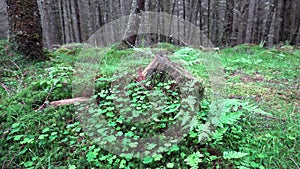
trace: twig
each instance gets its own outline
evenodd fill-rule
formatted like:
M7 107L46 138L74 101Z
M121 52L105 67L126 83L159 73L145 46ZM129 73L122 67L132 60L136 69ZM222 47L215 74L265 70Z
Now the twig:
M2 169L6 169L5 168L6 159L5 159L2 165ZM6 155L6 157L7 157L7 156Z
M50 96L53 89L53 85L51 85L50 91L48 93L46 98L44 102L36 111L36 112L42 110L44 108L48 101L48 99Z
M21 68L13 60L10 60L18 69L21 70ZM22 73L22 72L21 72ZM23 74L22 74L23 75Z
M19 82L19 87L22 86L24 77L24 75L20 67L12 60L10 60L19 70L21 72L21 76L23 77L19 78L20 79Z
M290 158L295 165L296 165L297 169L300 169L300 166L295 162L293 158L290 157Z
M131 44L126 40L124 40L125 44L126 44L132 48L134 48L136 47Z
M6 84L1 83L1 87L4 88L4 89L7 93L8 95L10 92L9 88L5 85Z
M26 145L22 145L22 146L19 150L19 152L14 154L13 158L11 159L7 165L7 167L9 167L14 159L15 159L16 155L20 153L20 152L25 146ZM4 166L4 168L5 168L5 167Z

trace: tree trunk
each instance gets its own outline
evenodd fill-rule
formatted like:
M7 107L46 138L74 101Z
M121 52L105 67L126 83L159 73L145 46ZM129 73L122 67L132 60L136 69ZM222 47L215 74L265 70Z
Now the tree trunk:
M10 42L14 44L13 48L30 60L45 60L47 59L43 51L43 36L41 23L41 19L38 7L37 0L6 0L7 6L7 10L9 22L9 26Z
M59 3L59 11L61 12L59 12L61 24L61 29L62 39L62 43L66 43L66 35L65 31L66 27L65 23L64 19L65 21L65 17L63 16L65 16L64 12L65 14L64 10L64 6L63 4L64 0L60 0Z
M200 36L200 44L203 44L203 34L202 36L203 32L203 15L202 4L202 0L199 0L198 4L199 10L199 22ZM197 20L196 21L197 23Z
M250 0L248 15L248 19L247 24L246 33L245 42L247 43L251 43L252 41L252 36L253 30L252 32L253 26L254 12L255 10L256 0Z
M75 7L74 5L76 16L76 22L78 33L78 38L79 42L83 42L81 28L81 18L80 13L79 4L78 0L74 0L74 3Z
M0 24L1 22L0 27L0 38L7 38L8 32L8 21L6 9L6 5L4 1L1 1L0 4Z
M279 41L283 42L288 40L289 35L290 31L290 19L291 9L291 5L290 7L291 2L288 2L291 0L283 0L283 3L281 12L281 16L280 16L282 20L280 28L279 27L280 32L279 37Z
M265 27L266 29L265 28L264 41L266 46L271 47L269 36L271 28L273 18L275 10L276 5L277 7L278 1L279 0L274 0L272 4L271 2L270 10L268 11L270 11L268 15L268 17L266 21L266 25Z
M175 39L177 37L173 37L173 32L175 29L173 26L173 21L174 17L171 17L171 22L170 20L171 24L169 26L168 33L169 37L168 41L173 44L176 44ZM175 15L175 10L177 2L177 0L173 0L172 4L172 8L171 15Z
M213 6L214 10L213 11L212 22L213 20L212 25L212 29L211 29L214 36L212 37L213 39L213 43L218 46L219 44L220 46L220 38L219 40L220 35L220 31L219 27L220 23L220 13L219 15L220 9L219 10L220 6L221 5L220 0L215 0L212 6Z
M145 9L145 0L133 0L132 5L132 7L130 17L128 22L128 26L126 31L126 35L125 36L126 40L123 41L130 47L136 46L135 45L137 37L138 29L139 31L140 18L134 16L139 13Z
M234 13L234 0L226 0L226 5L225 20L226 24L225 22L225 31L224 29L225 33L223 35L223 44L224 42L226 46L230 46L231 44L233 29L234 19L233 21Z
M292 45L296 45L297 43L297 37L300 27L300 12L298 8L300 4L299 0L298 2L294 1L292 7L293 5L292 22L292 31L290 39L290 44Z
M207 16L208 14L207 19L207 25L208 29L207 27L207 32L208 36L207 34L209 40L211 40L210 33L211 35L211 28L210 30L211 20L211 6L210 8L211 4L211 0L208 0L208 12Z

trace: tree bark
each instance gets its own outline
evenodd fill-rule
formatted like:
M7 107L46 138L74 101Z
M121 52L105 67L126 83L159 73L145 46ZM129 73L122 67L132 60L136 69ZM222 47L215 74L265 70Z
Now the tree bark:
M269 36L271 28L272 23L275 10L276 5L277 7L278 1L279 0L274 0L272 4L271 2L270 10L268 11L270 11L268 15L268 17L266 21L265 31L264 36L264 41L266 46L271 47Z
M211 20L211 6L210 8L211 4L211 0L208 0L208 11L207 22L208 20L207 25L207 32L208 36L207 34L208 38L209 39L211 40L210 33L211 35L211 28L210 30Z
M8 34L8 21L6 9L6 5L4 1L1 1L0 4L0 24L1 22L0 27L0 38L7 38Z
M61 0L60 0L58 4L59 4L59 11L61 12L59 12L61 24L61 29L62 39L62 43L66 43L66 36L65 31L66 27L65 22L65 15L63 2L65 1Z
M251 43L252 41L252 36L253 30L252 32L253 27L253 23L254 15L255 10L256 0L250 0L249 8L248 13L248 18L246 32L245 42L247 43Z
M80 13L79 4L78 0L74 0L74 3L75 7L74 5L76 17L76 23L78 31L78 36L79 42L83 42L82 36L81 23L81 18Z
M223 42L226 46L230 46L231 44L233 29L234 19L233 21L234 13L234 0L226 0L226 4L225 21L226 21L225 26L225 30L224 28L225 33L223 35Z
M279 36L279 41L283 42L289 40L291 25L291 13L292 9L291 2L290 0L283 0L283 3L281 13L281 18L282 20L281 25L279 30L281 30Z
M137 14L141 13L145 8L145 0L133 0L132 5L132 7L131 12L127 29L125 35L126 40L124 42L130 46L128 47L132 47L135 46L136 41L137 37L138 29L139 31L140 18L134 16Z
M213 20L212 25L212 31L214 35L213 37L214 41L213 39L214 44L218 46L219 44L220 46L220 31L219 27L220 23L220 13L219 15L220 9L220 4L221 6L220 0L215 0L212 6L213 6L214 10L213 11L212 22Z
M7 6L7 10L9 22L9 27L10 41L13 45L13 49L17 50L20 54L24 55L27 59L32 60L46 60L47 58L43 51L43 36L41 23L41 19L38 7L37 0L6 0Z

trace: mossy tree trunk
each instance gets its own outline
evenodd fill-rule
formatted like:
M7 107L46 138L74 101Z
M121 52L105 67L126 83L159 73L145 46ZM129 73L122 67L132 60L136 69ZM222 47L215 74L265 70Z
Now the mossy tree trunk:
M12 48L30 60L46 60L46 57L43 51L43 36L42 32L41 19L38 7L37 0L6 0L8 17L9 23L9 31L10 41L12 44Z

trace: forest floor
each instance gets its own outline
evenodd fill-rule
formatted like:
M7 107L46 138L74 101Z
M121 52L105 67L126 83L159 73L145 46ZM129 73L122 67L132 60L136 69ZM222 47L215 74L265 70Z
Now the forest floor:
M209 117L210 94L213 93L210 82L210 73L206 70L207 65L201 63L201 56L217 56L222 66L224 83L225 109L215 130L211 132L204 142L198 142L203 133L203 125L197 123L194 128L178 145L174 145L166 152L141 159L137 159L130 153L117 156L101 148L83 130L82 124L76 115L76 106L70 105L55 107L48 106L50 102L65 99L73 98L72 84L76 70L76 64L81 58L103 49L97 49L81 54L81 46L71 47L63 47L47 54L52 58L47 62L32 63L22 62L17 54L7 51L6 42L0 41L0 144L0 167L5 168L118 168L300 168L300 65L300 50L290 46L285 46L278 49L265 49L259 46L247 45L242 45L213 52L202 52L193 48L177 47L167 44L161 44L152 49L144 48L121 50L107 49L97 68L96 88L98 92L95 98L101 97L105 102L100 101L99 108L113 125L119 125L121 119L114 114L114 108L110 107L109 91L104 88L112 83L111 79L126 56L130 66L139 65L142 69L151 61L151 57L141 60L134 60L138 54L168 53L172 61L179 63L196 77L201 80L206 90L204 99L199 103L202 108L197 114L199 121L206 121ZM119 130L119 135L142 138L143 134L138 135L136 131L152 132L151 128L142 131L130 125ZM170 115L161 117L164 120L174 122L172 115L178 111L176 100L173 96L168 108ZM165 129L169 122L162 122L153 123L150 127L158 126L158 129ZM141 89L129 88L129 92L146 92ZM114 142L116 137L109 136L108 141ZM128 143L134 149L136 144ZM159 145L153 144L150 150ZM132 97L140 98L132 93ZM142 107L148 105L144 102ZM170 91L175 95L175 91Z

